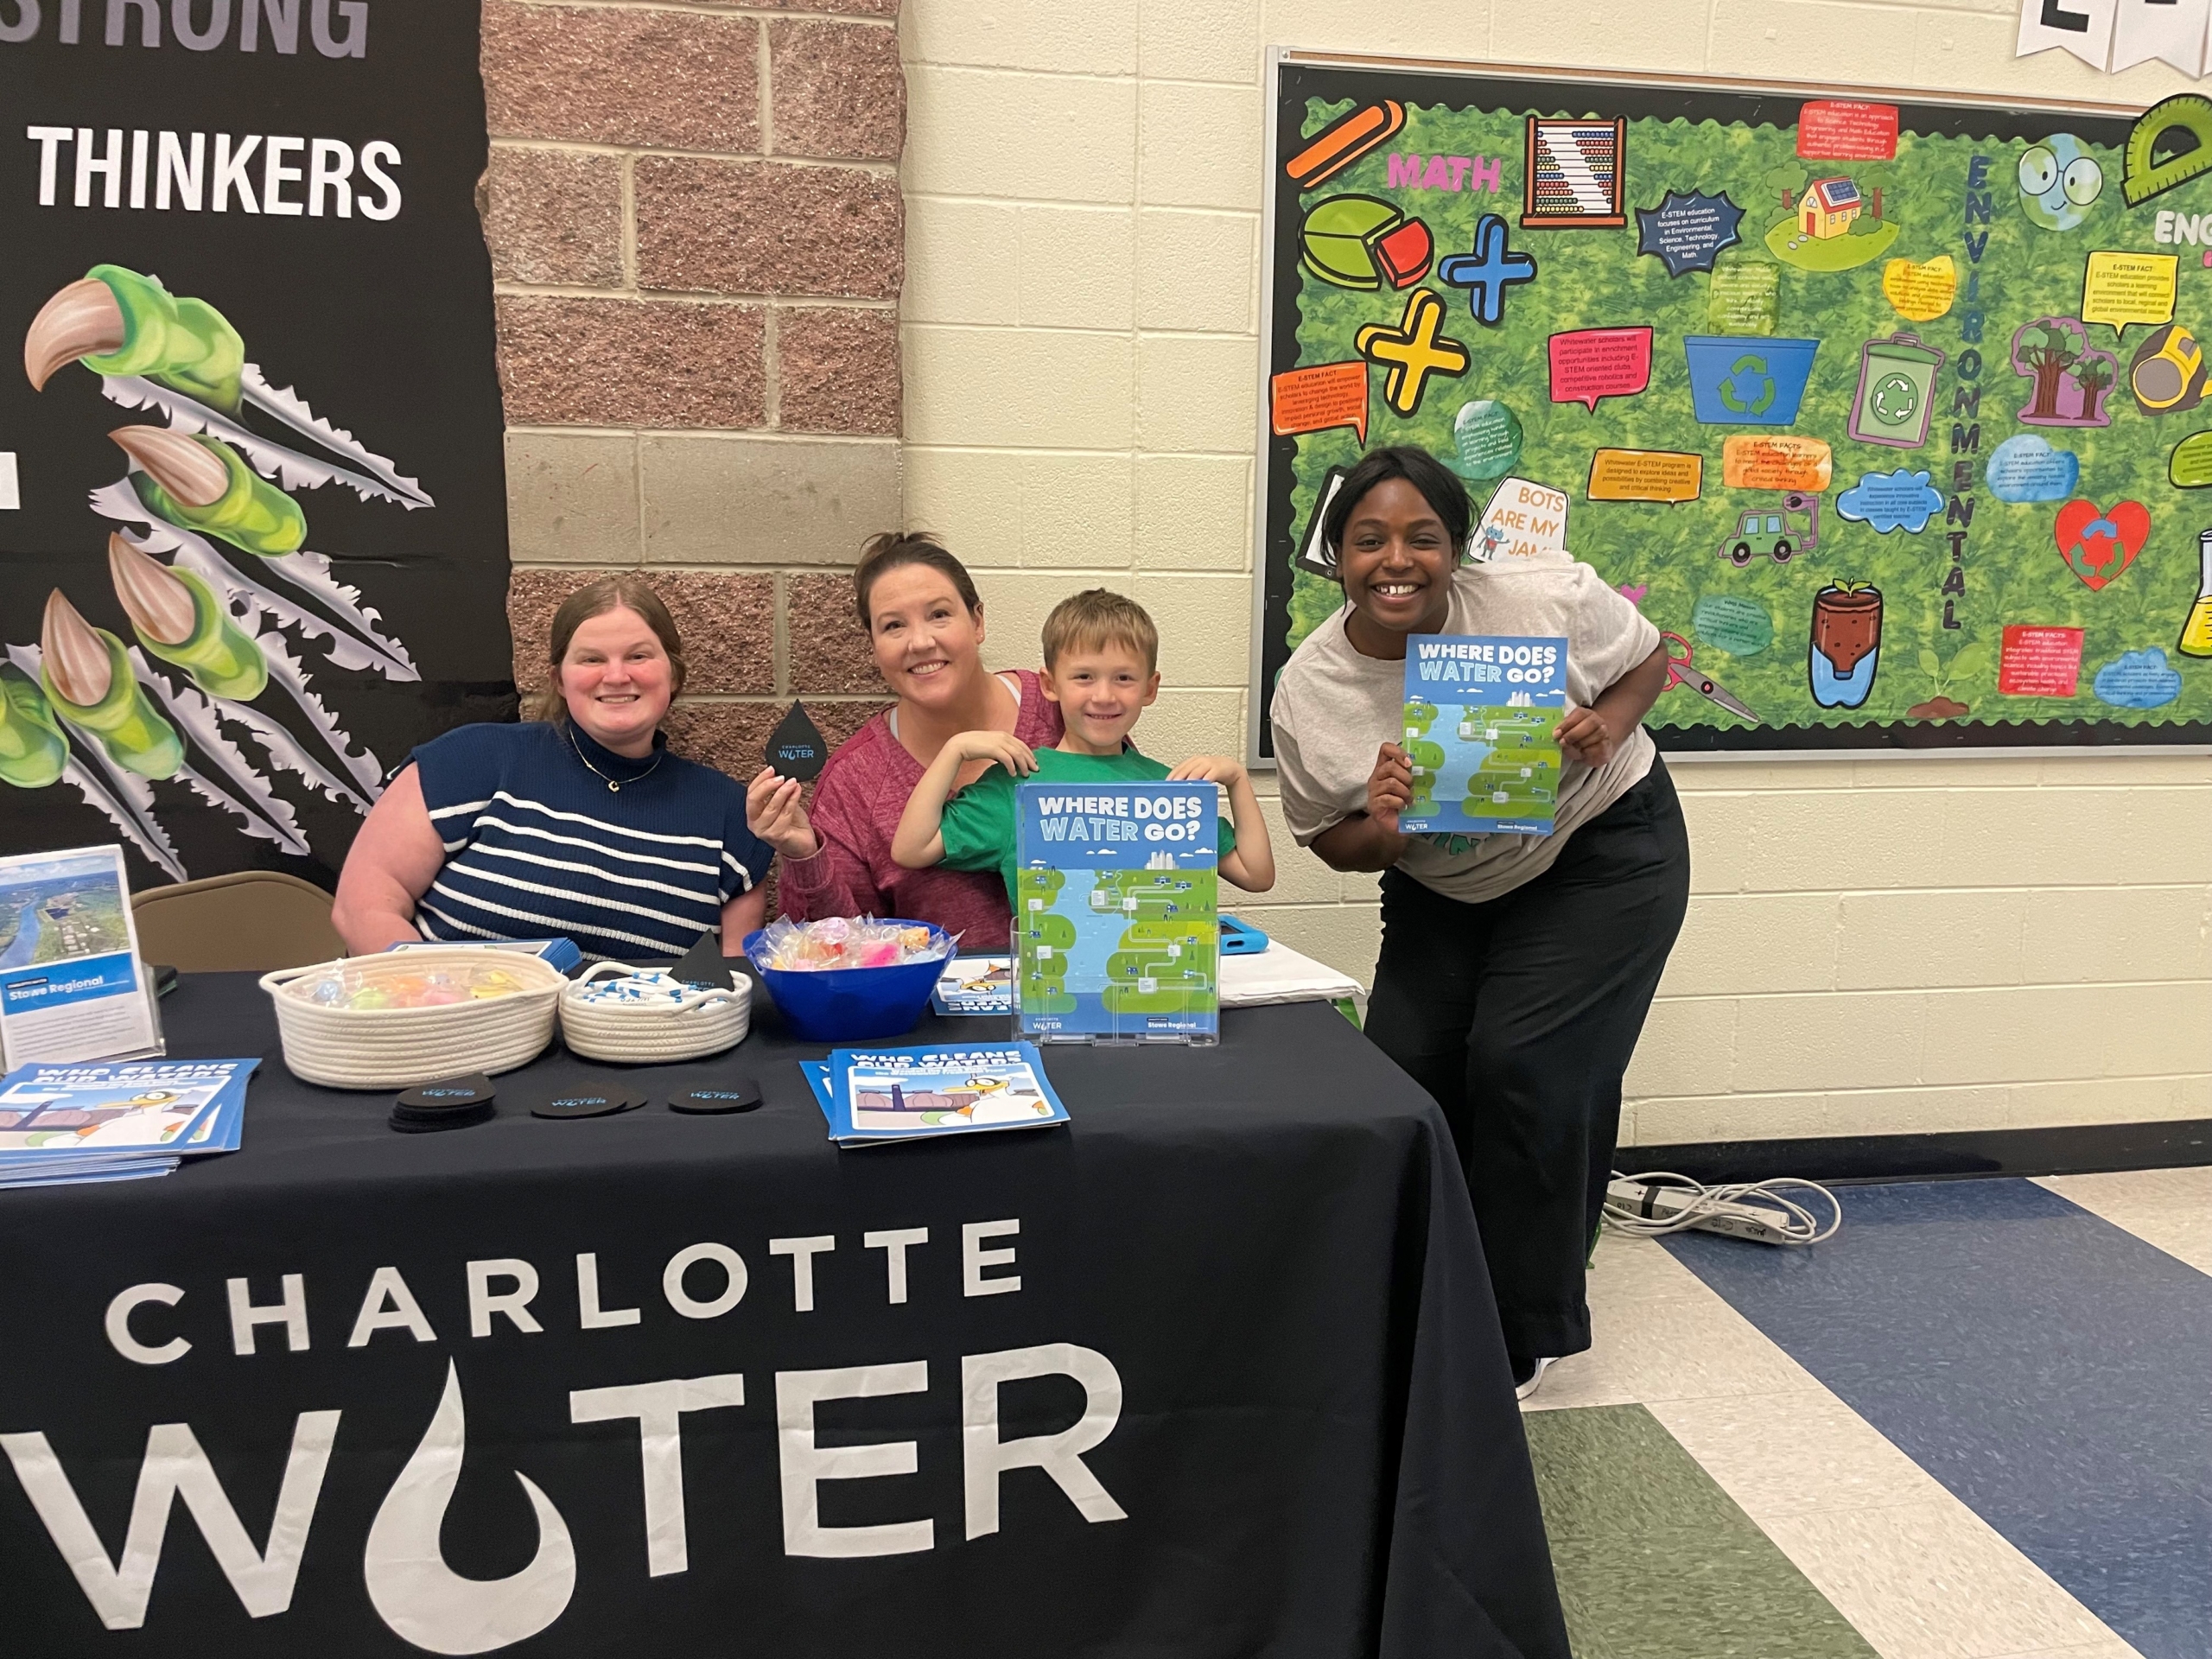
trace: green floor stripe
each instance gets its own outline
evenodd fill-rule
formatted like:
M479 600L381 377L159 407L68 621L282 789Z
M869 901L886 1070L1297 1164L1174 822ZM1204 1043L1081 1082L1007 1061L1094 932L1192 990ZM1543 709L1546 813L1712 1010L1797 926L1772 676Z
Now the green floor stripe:
M1524 1417L1562 1600L1576 1659L1878 1659L1870 1646L1646 1409L1631 1405L1540 1411Z

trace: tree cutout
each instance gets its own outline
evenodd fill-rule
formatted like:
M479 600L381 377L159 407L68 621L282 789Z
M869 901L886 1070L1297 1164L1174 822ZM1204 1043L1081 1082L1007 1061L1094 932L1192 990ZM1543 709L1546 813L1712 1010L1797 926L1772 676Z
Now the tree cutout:
M1885 197L1894 198L1895 188L1890 168L1881 164L1853 163L1851 174L1859 190L1864 210L1851 226L1851 233L1858 235L1876 235L1889 216L1885 212Z
M2029 327L2015 342L2014 367L2032 376L2035 390L2031 407L2023 413L2023 419L2051 418L2059 415L2057 402L2062 379L2080 357L2066 331L2056 326Z
M2090 422L2098 419L2102 394L2114 384L2113 370L2094 359L2078 365L2072 378L2080 392L2079 417Z
M2042 317L2022 327L2012 338L2011 361L2015 372L2033 383L2031 404L2020 411L2018 418L2024 424L2056 427L2101 427L2110 423L2104 397L2118 379L2117 358L2092 346L2085 324L2075 318Z
M1761 176L1761 187L1777 195L1781 213L1786 217L1794 217L1798 202L1809 181L1809 174L1802 165L1793 162L1786 162L1767 169Z

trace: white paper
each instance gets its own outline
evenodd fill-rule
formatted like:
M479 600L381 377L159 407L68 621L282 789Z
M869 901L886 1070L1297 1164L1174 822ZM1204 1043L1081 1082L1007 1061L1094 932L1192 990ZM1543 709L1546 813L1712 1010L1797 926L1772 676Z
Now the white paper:
M1273 940L1262 952L1224 956L1221 959L1221 999L1224 1008L1364 998L1366 994L1358 982Z
M2212 11L2212 0L2120 0L2114 22L2109 67L2113 73L2154 59L2164 60L2192 78L2201 73L2205 51L2208 11Z
M1565 530L1569 505L1568 497L1562 492L1519 477L1503 478L1491 497L1471 541L1469 557L1478 563L1504 557L1539 560L1567 557Z
M2107 68L2118 0L2021 0L2021 16L2015 56L2027 56L2058 47L2101 71Z

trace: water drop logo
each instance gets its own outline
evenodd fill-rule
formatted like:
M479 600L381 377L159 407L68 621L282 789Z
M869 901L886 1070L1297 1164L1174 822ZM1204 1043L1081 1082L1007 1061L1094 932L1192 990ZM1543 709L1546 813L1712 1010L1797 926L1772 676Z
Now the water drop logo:
M474 1580L456 1574L444 1563L440 1544L441 1525L457 1484L465 1450L464 1407L456 1370L450 1360L442 1398L425 1434L380 1506L368 1535L363 1572L371 1601L386 1624L405 1642L441 1656L493 1652L539 1634L563 1616L575 1590L576 1570L572 1540L558 1510L527 1476L516 1474L536 1513L539 1542L531 1564L515 1574L498 1580Z

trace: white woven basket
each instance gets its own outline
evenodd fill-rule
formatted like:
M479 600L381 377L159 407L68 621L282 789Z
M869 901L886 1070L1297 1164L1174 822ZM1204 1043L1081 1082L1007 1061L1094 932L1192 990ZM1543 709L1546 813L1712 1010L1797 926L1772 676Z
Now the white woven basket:
M589 1058L630 1064L668 1063L696 1058L721 1052L742 1041L748 1033L751 982L741 976L734 989L697 989L677 1000L627 1003L594 1002L585 998L585 988L605 972L620 975L640 971L619 963L601 962L565 987L559 998L559 1014L563 1036L569 1049Z
M564 976L537 957L486 948L456 946L439 951L350 958L264 974L258 983L272 996L288 1067L304 1081L340 1089L389 1089L469 1073L497 1074L524 1065L549 1046ZM375 979L475 967L500 968L524 985L522 991L449 1005L410 1008L358 1009L328 1006L279 992L295 980L346 971Z

